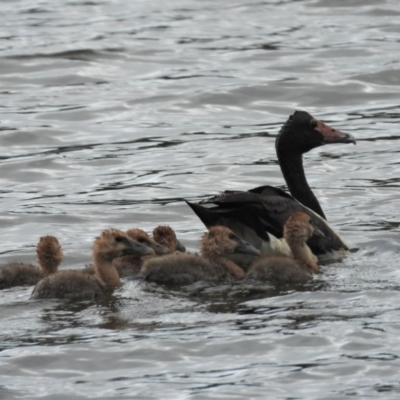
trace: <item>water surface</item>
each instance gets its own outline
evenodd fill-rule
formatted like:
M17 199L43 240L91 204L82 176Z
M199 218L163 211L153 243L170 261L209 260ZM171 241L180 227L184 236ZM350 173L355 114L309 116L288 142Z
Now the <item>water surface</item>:
M399 26L400 6L396 0L306 1L112 1L20 0L1 3L2 25L0 36L0 244L1 262L34 260L35 246L40 236L51 233L59 238L66 256L62 268L78 268L90 260L92 239L108 226L124 229L138 226L150 232L157 224L170 224L188 249L196 250L204 228L182 199L197 201L225 189L245 189L266 184L286 188L275 156L274 141L281 125L295 109L303 109L357 138L357 146L343 145L323 147L305 155L306 175L331 223L356 250L344 262L323 266L322 273L309 286L280 293L268 286L248 287L242 284L210 287L201 284L175 291L129 281L112 296L98 302L28 301L32 288L16 288L0 291L0 399L136 398L141 399L238 399L261 398L288 399L399 398L399 251L400 113Z

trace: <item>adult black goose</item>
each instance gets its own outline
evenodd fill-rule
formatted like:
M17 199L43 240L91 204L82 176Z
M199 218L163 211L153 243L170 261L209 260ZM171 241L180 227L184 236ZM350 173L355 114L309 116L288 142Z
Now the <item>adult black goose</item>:
M312 251L321 261L340 258L349 249L344 241L329 225L318 201L308 184L304 171L302 155L312 149L326 144L343 143L356 143L355 138L351 135L332 128L304 111L297 111L286 121L276 139L276 150L280 166L291 195L277 188L269 186L262 186L246 191L227 191L197 204L186 202L208 228L215 225L224 225L228 227L238 235L258 248L262 254L266 254L272 250L290 254L290 249L282 238L284 224L292 213L299 210L312 216L312 224L322 231L325 237L311 237L307 242Z

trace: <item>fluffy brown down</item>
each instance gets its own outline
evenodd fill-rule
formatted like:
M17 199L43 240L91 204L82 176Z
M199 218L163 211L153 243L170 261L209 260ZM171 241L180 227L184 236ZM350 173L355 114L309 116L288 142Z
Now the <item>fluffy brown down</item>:
M153 239L158 243L168 248L169 252L169 253L173 253L179 249L180 244L176 236L175 232L170 226L164 225L160 225L153 230Z
M234 252L237 246L237 242L229 237L234 234L228 228L217 226L211 228L203 237L201 241L201 256L183 253L173 254L145 261L141 271L138 277L149 281L168 284L189 284L200 280L207 281L214 281L238 279L243 278L245 274L243 270L231 261L226 258L225 256Z
M117 258L113 260L113 265L118 272L120 278L129 277L134 277L139 273L145 259L152 257L156 254L160 255L168 253L168 249L165 247L157 243L152 239L149 236L146 232L138 228L133 229L129 229L126 233L129 237L137 242L146 246L153 250L153 254L145 256L137 255L125 255ZM95 273L94 265L92 264L85 267L83 271L86 273L93 274Z
M155 255L164 255L169 253L169 251L168 247L157 241L153 238L150 237L146 232L141 229L137 228L133 229L131 229L126 232L126 234L132 239L148 247L153 249L155 253Z
M0 269L0 289L10 288L16 286L27 286L34 285L41 279L57 271L59 265L63 259L63 254L61 246L58 241L54 236L45 236L40 238L36 248L37 261L41 267L37 267L31 264L19 263L12 263L7 265Z
M312 225L310 216L302 212L294 212L284 225L284 237L288 244L293 254L293 258L279 254L269 256L265 256L255 261L247 273L246 278L259 281L267 281L279 285L294 283L304 283L312 279L312 272L318 272L319 268L315 257L305 242L313 235L314 229Z
M93 259L95 274L93 275L85 273L83 270L75 270L61 271L45 278L38 282L32 294L32 299L47 298L80 299L90 299L104 295L107 291L111 291L122 284L117 271L112 265L112 261L123 254L123 251L130 247L132 241L124 232L114 229L104 230L95 241L93 245Z

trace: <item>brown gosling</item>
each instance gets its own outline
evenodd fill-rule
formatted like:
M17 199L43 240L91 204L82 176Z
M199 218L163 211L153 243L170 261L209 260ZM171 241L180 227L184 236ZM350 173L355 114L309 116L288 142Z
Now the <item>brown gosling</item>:
M121 285L120 278L117 271L113 265L113 260L126 254L133 254L142 255L153 253L153 250L133 240L123 232L115 229L104 230L95 241L93 247L93 259L95 275L88 274L81 270L65 270L49 276L39 281L33 291L31 298L35 299L50 298L55 298L81 300L99 297L113 290Z
M168 248L158 243L147 234L144 230L137 228L133 229L129 229L126 233L130 238L144 245L153 250L153 254L145 257L141 257L137 255L128 255L120 257L114 260L113 264L118 271L120 275L120 277L135 276L139 273L145 259L149 257L162 255L168 254L169 252Z
M47 276L56 272L63 259L63 254L61 246L58 241L54 236L42 236L39 241L36 248L36 255L40 268L31 264L19 263L14 262L7 265L0 269L0 289L10 288L16 286L26 286L35 285L40 280Z
M175 232L171 227L167 226L162 226L160 225L153 230L153 239L158 243L168 248L170 254L177 252L185 252L186 250L185 246L177 239Z
M201 256L191 254L179 253L146 260L138 277L147 281L175 285L190 284L197 281L209 281L234 280L243 278L245 274L243 270L233 262L226 258L227 255L234 253L242 253L260 255L259 251L253 246L239 238L228 228L221 226L216 226L211 228L203 237L201 241Z
M320 272L316 257L308 246L306 241L314 235L324 238L324 235L317 227L313 226L311 218L308 214L301 212L294 212L288 219L284 226L284 232L283 236L290 248L293 257L286 256L279 254L263 257L255 261L248 271L246 278L261 281L266 281L277 284L304 283L312 279L312 273Z
M143 264L143 256L136 254L129 254L117 258L113 261L113 265L117 270L120 278L131 276L131 277L135 276L139 273L141 268ZM152 254L145 257L150 257L155 255L159 255L168 254L168 249L164 246L157 243L151 238L149 236L146 232L138 228L133 229L129 229L126 233L130 238L144 245L153 250ZM87 273L94 274L95 272L93 265L89 265L83 271Z

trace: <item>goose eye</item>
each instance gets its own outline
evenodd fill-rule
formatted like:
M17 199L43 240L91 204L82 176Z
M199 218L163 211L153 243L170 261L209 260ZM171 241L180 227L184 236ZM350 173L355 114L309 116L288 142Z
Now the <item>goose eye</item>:
M123 237L119 236L116 236L115 239L116 243L117 241L118 243L123 241L124 240Z
M312 121L311 119L310 126L312 129L316 128L318 124L317 125L317 121L313 119Z

